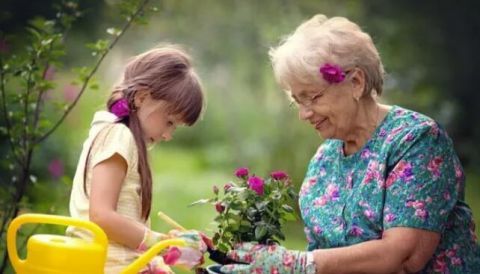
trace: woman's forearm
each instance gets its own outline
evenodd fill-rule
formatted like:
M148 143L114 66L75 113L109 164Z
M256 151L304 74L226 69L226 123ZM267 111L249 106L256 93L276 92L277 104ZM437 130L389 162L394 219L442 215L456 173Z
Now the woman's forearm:
M324 274L335 273L339 274L348 273L366 273L370 274L381 273L415 273L421 271L432 257L440 241L440 234L436 232L419 229L400 227L396 227L384 231L382 235L382 239L368 241L346 247L315 250L313 254L316 265L317 273Z
M314 258L316 265L317 273L322 274L326 274L333 273L338 274L349 273L364 273L373 274L377 273L381 274L390 273L407 273L405 267L409 255L401 250L396 250L383 240L374 240L350 246L337 248L314 250Z

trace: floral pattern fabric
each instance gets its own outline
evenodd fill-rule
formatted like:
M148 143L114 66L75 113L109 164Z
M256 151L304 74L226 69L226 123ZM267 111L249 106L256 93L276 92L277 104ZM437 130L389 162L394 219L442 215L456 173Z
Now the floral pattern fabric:
M365 146L354 154L345 156L343 152L343 141L330 139L322 144L310 162L306 176L300 191L299 203L310 250L346 246L381 238L384 230L395 227L406 227L422 229L441 233L441 239L436 251L421 273L480 273L480 251L475 234L475 227L470 209L464 201L464 190L465 176L450 139L445 131L433 120L420 114L394 105Z

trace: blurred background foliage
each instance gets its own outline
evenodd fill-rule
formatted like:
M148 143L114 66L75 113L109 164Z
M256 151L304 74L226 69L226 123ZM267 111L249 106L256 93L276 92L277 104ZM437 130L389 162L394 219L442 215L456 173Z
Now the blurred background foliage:
M189 203L210 195L213 184L221 186L233 178L234 168L245 165L261 177L276 169L286 170L299 187L309 160L322 141L310 126L299 121L295 109L289 107L288 99L275 83L267 54L269 48L278 44L282 36L291 32L303 21L318 13L330 16L345 16L358 24L371 35L381 54L387 73L383 102L403 106L429 115L447 128L467 172L467 201L472 207L476 220L480 223L480 172L477 167L480 163L480 129L477 125L480 118L478 89L476 85L480 63L477 52L480 47L480 2L473 0L454 2L445 0L433 1L327 0L323 1L303 0L230 0L226 1L212 0L153 0L158 9L147 26L134 26L107 58L96 77L101 89L88 91L60 128L39 149L33 161L33 170L38 180L30 185L24 203L24 211L49 212L68 215L69 192L77 161L94 112L103 108L111 87L120 78L123 67L129 57L162 43L180 43L193 55L195 66L203 81L209 104L202 121L193 127L179 129L172 142L159 144L150 152L154 182L153 229L164 230L170 229L157 218L155 212L162 210L186 227L210 231L215 208L205 207L186 207ZM50 99L69 102L79 89L69 84L75 76L69 68L91 62L92 57L84 44L103 36L108 25L119 20L118 15L110 8L117 0L84 0L79 2L83 15L73 28L66 42L68 52L63 61L64 66L55 68L54 79L59 85L49 93ZM1 0L0 5L0 50L14 53L23 44L26 22L40 15L47 18L54 16L51 6L59 1ZM287 247L304 249L305 243L301 222L287 225ZM8 181L10 160L2 158L0 168L1 183ZM6 154L8 147L3 137L0 141L0 153ZM53 120L57 113L51 112Z

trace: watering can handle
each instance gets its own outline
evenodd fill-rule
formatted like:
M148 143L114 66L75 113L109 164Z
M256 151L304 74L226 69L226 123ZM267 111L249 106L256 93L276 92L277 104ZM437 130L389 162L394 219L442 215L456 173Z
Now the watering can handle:
M9 225L7 233L7 248L11 263L17 269L26 261L21 259L20 259L17 253L16 237L17 231L23 224L30 223L39 223L60 225L69 226L69 225L87 229L93 233L94 237L93 241L105 247L108 245L108 240L106 235L102 229L97 225L89 221L65 216L61 216L42 214L24 214L15 218Z

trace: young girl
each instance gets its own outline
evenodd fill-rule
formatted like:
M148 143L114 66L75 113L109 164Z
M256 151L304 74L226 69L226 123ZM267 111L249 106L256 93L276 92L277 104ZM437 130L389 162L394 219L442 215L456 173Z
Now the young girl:
M95 114L88 137L84 144L75 175L70 200L70 216L93 221L103 229L109 238L109 245L105 273L118 273L138 257L144 251L159 241L171 237L178 237L188 240L189 245L182 254L188 254L188 258L184 258L176 261L191 267L201 262L206 247L199 233L194 231L183 233L177 232L166 235L150 230L149 218L152 198L152 177L147 156L147 146L158 142L171 140L177 126L184 125L192 126L199 118L204 106L204 98L199 79L192 67L189 56L177 47L170 46L154 49L134 57L126 67L121 84L113 90L107 103L107 111L100 111ZM141 273L172 273L159 256ZM91 240L91 236L87 231L73 227L68 227L67 234Z

